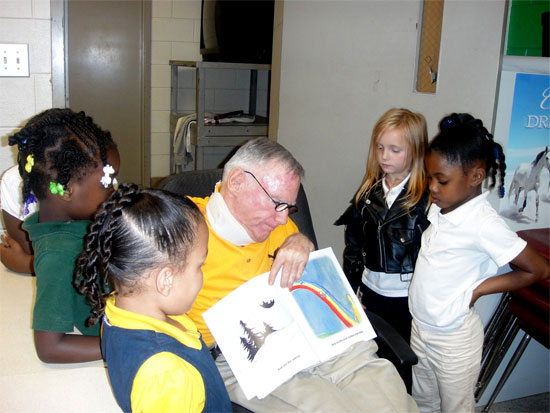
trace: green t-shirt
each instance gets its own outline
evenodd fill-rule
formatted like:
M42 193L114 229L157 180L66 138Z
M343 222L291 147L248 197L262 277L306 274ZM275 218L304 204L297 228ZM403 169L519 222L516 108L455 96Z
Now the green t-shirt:
M36 277L36 297L34 307L32 329L63 333L72 332L75 325L82 334L99 336L99 323L90 328L85 326L86 319L91 315L90 306L83 295L79 294L73 285L73 275L76 261L83 248L83 243L90 221L86 220L63 222L63 221L38 223L38 212L26 218L22 228L28 232L34 251L34 266Z

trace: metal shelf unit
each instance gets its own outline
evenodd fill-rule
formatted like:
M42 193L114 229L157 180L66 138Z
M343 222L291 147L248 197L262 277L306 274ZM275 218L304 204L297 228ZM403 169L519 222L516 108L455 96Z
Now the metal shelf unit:
M195 112L197 116L196 134L192 133L191 142L195 147L195 170L203 169L204 161L204 149L208 147L236 147L252 137L268 136L268 117L256 116L257 106L257 83L258 71L266 71L270 74L270 64L251 64L193 61L177 61L171 60L171 111L170 115L171 149L171 165L173 165L173 149L174 135L177 119L185 113L178 112L178 86L179 66L194 68L196 77L195 94ZM202 121L205 117L205 72L209 69L244 70L250 71L249 97L249 114L255 116L255 121L251 123L242 123L206 124Z

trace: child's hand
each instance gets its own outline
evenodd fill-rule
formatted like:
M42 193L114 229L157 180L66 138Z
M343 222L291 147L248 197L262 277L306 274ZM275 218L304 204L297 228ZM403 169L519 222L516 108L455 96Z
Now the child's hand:
M0 261L9 269L16 272L29 274L33 272L33 256L25 253L21 245L14 239L5 233L2 237L2 241L0 244Z
M8 234L3 234L2 237L2 242L1 246L5 247L6 248L10 248L10 238Z
M4 234L2 237L2 242L1 246L2 250L9 249L13 249L12 253L22 253L24 254L22 247L15 239L11 238L8 234Z

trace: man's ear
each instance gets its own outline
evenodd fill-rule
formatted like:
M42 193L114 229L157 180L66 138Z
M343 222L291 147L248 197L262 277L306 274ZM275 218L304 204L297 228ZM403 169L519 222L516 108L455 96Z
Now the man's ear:
M174 274L173 268L169 266L165 266L159 271L156 276L156 285L157 291L161 294L166 297L170 294L172 287L173 282Z
M246 178L246 174L243 168L239 167L234 167L229 173L225 182L228 190L232 193L240 192L241 189L245 183Z

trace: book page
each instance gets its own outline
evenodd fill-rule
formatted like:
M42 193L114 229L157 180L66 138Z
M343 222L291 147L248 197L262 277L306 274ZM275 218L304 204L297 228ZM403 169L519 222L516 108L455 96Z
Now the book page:
M257 397L263 398L277 387L300 371L318 362L294 316L286 309L280 294L285 290L268 285L268 272L252 279L229 294L204 313L203 317L247 398Z
M344 273L331 248L327 248L311 253L308 263L300 280L294 283L288 290L289 294L283 294L288 310L293 313L296 320L301 326L308 342L316 353L319 360L324 361L341 353L354 343L375 338L376 334L365 313L361 304L351 288ZM277 279L274 285L280 285Z
M288 288L280 288L280 273L272 287L268 285L268 273L260 275L247 282L229 294L204 313L203 317L247 398L257 397L262 398L299 372L341 353L354 343L370 339L376 336L357 298L354 294L331 248L312 252L301 279Z

